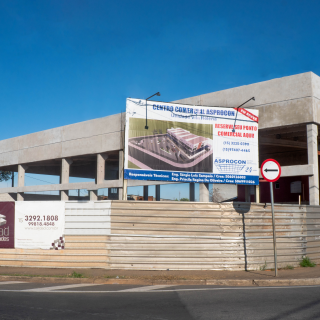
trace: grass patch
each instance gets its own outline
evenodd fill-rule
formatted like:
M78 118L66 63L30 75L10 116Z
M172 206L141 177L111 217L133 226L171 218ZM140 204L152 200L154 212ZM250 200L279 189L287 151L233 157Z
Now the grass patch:
M16 276L33 277L46 277L63 278L67 278L71 276L65 275L39 275L23 274L16 273L14 274L0 274L2 276Z
M70 277L73 278L83 278L83 274L79 273L78 273L74 271L71 275Z
M267 267L267 265L266 260L264 264L265 265L260 266L260 271L265 271Z
M309 257L308 258L307 256L303 258L301 262L300 260L300 266L303 267L314 267L317 265L311 261Z
M291 265L288 265L283 269L288 270L292 270L295 268Z
M73 274L61 275L48 275L30 274L24 274L20 273L8 274L2 273L4 274L0 274L2 276L16 276L25 277L29 277L33 278L34 277L38 277L61 278L86 278L84 275L76 272L71 273Z

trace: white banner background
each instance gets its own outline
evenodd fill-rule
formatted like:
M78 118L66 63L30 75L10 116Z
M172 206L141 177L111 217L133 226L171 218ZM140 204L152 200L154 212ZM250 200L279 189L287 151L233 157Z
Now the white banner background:
M34 201L18 202L15 202L15 248L34 249L51 249L54 241L64 236L65 222L65 217L64 213L65 209L65 203L62 201Z

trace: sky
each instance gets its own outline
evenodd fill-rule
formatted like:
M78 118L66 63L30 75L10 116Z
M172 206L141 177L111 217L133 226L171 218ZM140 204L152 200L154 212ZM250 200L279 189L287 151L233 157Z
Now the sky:
M145 99L159 90L162 95L156 99L167 102L201 94L310 71L320 75L319 1L274 0L264 1L215 1L165 1L52 0L0 0L0 71L1 75L0 100L2 115L0 140L34 132L109 115L125 111L126 97Z

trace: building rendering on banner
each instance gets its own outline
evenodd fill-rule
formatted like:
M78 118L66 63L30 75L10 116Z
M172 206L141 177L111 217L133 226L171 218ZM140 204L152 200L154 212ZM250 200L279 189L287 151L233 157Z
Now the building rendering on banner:
M148 115L149 130L145 130L145 100L131 99L132 107L130 118L132 123L131 130L126 125L126 114L119 114L69 125L0 141L0 170L15 172L19 180L12 187L0 188L0 200L52 200L85 199L98 200L98 189L108 188L108 199L126 199L126 188L132 186L144 186L144 199L148 199L148 186L156 186L156 199L160 201L160 185L181 182L190 183L190 200L194 200L194 182L199 182L200 201L209 201L208 185L220 181L185 181L181 178L184 172L197 172L203 175L213 174L226 184L217 185L225 195L224 199L236 198L240 201L270 202L269 184L259 177L256 170L268 158L276 159L282 167L282 176L274 185L274 197L276 203L298 203L299 197L304 204L319 205L319 194L318 127L320 123L320 78L312 72L300 74L182 99L171 103L163 103L153 106L151 100ZM179 173L179 180L143 180L132 178L124 179L126 172L136 175L143 170L146 176L152 171ZM59 177L59 183L31 186L24 183L27 174L45 174ZM182 113L190 114L191 110L199 110L196 116L203 121L196 124L196 120L190 120L191 125L184 125ZM236 137L243 137L242 145L218 145L216 141L236 141ZM90 193L87 198L70 194L70 190L86 189ZM233 182L229 175L247 177L246 183ZM92 179L88 182L70 182L69 177ZM249 101L241 112L236 108L251 97L255 97L255 101ZM237 121L233 132L234 118L238 111L241 120L248 119L248 123ZM246 157L256 146L255 157ZM183 106L171 112L167 106ZM38 193L54 191L55 195ZM248 165L251 158L257 165ZM221 119L213 123L212 117ZM124 129L129 130L125 138ZM257 125L256 116L260 119ZM259 145L254 144L256 138ZM242 156L236 158L235 153ZM218 147L221 154L217 155ZM141 111L141 117L136 116Z
M212 142L209 138L195 135L196 134L191 134L190 131L185 130L180 128L170 128L172 129L167 129L167 133L170 138L178 145L182 147L182 148L189 157L193 157L201 152L206 151L210 151L211 149Z

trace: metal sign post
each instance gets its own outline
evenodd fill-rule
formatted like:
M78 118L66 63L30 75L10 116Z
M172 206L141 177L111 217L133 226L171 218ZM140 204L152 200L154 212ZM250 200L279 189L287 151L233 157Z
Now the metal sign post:
M264 179L270 182L270 192L271 202L272 218L273 240L274 254L275 276L277 277L278 273L277 266L277 257L276 236L275 224L274 207L273 185L273 182L278 180L280 177L281 173L281 169L280 165L276 160L272 159L267 159L262 163L261 168L261 173Z
M274 255L275 273L276 278L278 273L277 266L277 252L276 241L275 224L274 209L274 205L273 188L273 182L270 182L270 189L271 201L272 217L272 221L273 235L273 239Z

